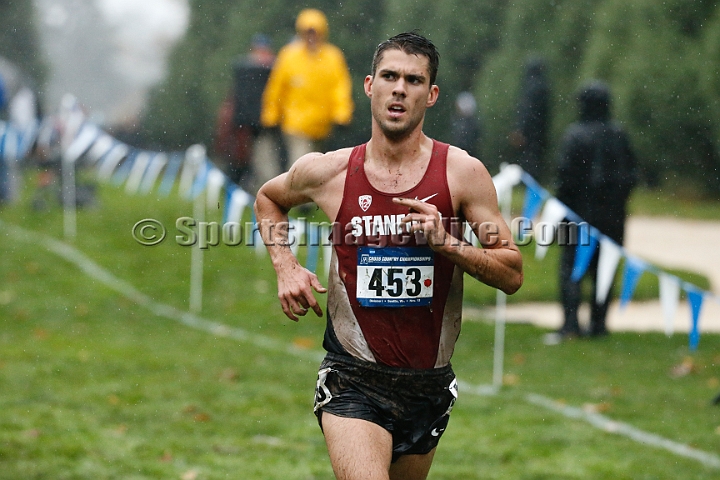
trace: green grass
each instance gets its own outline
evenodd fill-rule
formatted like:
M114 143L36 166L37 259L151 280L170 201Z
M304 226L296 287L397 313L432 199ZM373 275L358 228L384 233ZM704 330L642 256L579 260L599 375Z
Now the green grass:
M322 436L312 413L312 397L325 320L308 316L297 324L286 319L277 305L274 274L267 257L257 257L251 248L218 246L205 251L202 317L244 330L247 334L297 348L292 353L194 329L156 315L82 272L77 266L44 249L39 241L22 241L0 225L0 413L0 479L148 479L152 478L333 479ZM448 430L440 444L430 479L715 479L720 473L695 461L600 430L528 402L527 394L536 393L573 406L593 405L613 419L707 452L720 452L720 409L709 402L720 389L720 335L703 334L699 351L689 355L683 335L619 333L598 341L578 341L551 347L542 344L543 330L527 325L507 325L505 361L506 385L497 396L485 397L462 391ZM75 247L96 263L157 302L187 311L191 248L177 246L172 238L155 247L141 247L131 238L131 226L140 219L154 217L171 227L178 216L192 216L192 205L176 196L127 196L121 189L101 188L100 209L79 211ZM465 322L453 362L459 378L472 385L491 383L494 328L483 319ZM25 199L20 204L0 209L0 221L61 239L63 228L61 211L33 212ZM536 264L526 258L528 277L521 292L533 298L555 299L553 249L547 259ZM468 279L469 301L495 297ZM675 379L669 372L688 357L694 364L690 374ZM219 219L220 212L208 212L208 219Z
M639 188L634 191L629 203L630 213L638 215L676 217L684 219L709 220L715 221L720 219L720 201L704 198L702 189L688 183L676 183L655 189Z

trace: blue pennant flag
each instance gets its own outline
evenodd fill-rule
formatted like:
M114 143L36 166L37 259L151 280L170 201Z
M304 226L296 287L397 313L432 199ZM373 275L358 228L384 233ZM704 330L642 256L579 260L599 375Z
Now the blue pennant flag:
M308 244L306 266L307 269L314 273L316 273L319 256L319 235L318 228L314 228L310 227L308 234Z
M625 263L621 290L620 303L620 307L624 308L631 299L633 295L638 282L645 270L647 270L647 265L642 261L633 257L627 257Z
M522 216L525 218L532 219L536 217L540 210L544 199L542 189L534 185L527 184L526 187L526 191Z
M597 250L598 240L596 236L591 232L588 224L578 224L578 243L576 247L575 260L571 276L571 280L576 283L582 279L586 272Z
M225 187L225 192L226 192L224 205L223 218L223 224L228 223L229 219L229 215L231 207L231 201L233 193L238 187L232 182L230 180L226 180Z
M208 174L210 170L209 162L206 158L201 165L197 173L189 194L189 198L193 199L197 198L198 195L204 191L207 184Z
M117 186L123 184L128 177L133 166L136 158L140 151L134 149L130 151L130 152L122 163L117 167L112 176L110 181L112 185Z
M693 351L697 350L699 343L700 336L699 327L699 318L704 298L703 292L694 288L690 288L686 287L687 296L691 307L692 321L689 337L689 349Z
M171 191L178 173L183 162L183 153L175 152L171 154L165 170L161 184L159 188L159 192L163 198L169 195Z

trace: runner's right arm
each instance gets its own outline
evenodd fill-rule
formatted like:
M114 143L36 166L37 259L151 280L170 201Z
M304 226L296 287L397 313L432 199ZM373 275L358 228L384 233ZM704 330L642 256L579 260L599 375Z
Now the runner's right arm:
M309 163L320 154L312 153L300 158L288 172L272 179L262 186L257 195L254 207L260 232L277 275L278 287L278 297L285 315L293 321L298 321L297 316L304 316L310 308L320 317L324 314L313 294L313 289L319 293L328 291L322 285L315 274L301 266L290 247L288 213L292 207L311 201L304 176Z

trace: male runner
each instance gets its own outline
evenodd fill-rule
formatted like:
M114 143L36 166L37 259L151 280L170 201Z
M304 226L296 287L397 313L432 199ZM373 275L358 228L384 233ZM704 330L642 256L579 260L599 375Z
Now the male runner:
M323 346L328 352L318 374L315 411L324 434L335 476L339 479L425 479L457 395L457 384L449 362L460 330L463 272L506 293L513 293L523 284L522 258L498 209L494 183L482 163L462 150L427 138L422 131L425 112L437 102L439 89L435 82L439 60L434 44L416 33L403 33L380 44L374 55L371 74L364 80L364 89L371 102L372 136L367 144L322 154L314 153L301 157L288 172L267 182L258 192L255 209L277 275L279 299L285 314L294 321L311 309L320 317L323 313L312 292L328 293L328 320ZM313 201L335 222L329 288L324 288L315 275L300 265L288 246L287 213L291 207ZM461 239L461 222L469 221L484 248L476 248Z

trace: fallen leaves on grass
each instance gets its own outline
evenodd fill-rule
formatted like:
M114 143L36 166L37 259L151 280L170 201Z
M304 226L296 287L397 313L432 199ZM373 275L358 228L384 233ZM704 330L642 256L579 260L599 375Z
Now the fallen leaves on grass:
M306 337L297 337L293 339L293 345L297 348L304 350L312 349L315 343L315 342L312 338Z
M44 340L48 337L48 333L45 329L39 328L37 328L33 330L33 335L36 339L40 340Z
M282 441L280 438L266 435L257 435L253 437L253 442L267 445L277 447L282 445Z
M37 274L40 270L40 264L37 262L32 261L34 262L28 262L25 266L27 272L31 274Z
M6 290L1 292L0 293L0 305L9 305L15 298L15 293L11 290Z
M198 413L193 416L194 421L199 422L206 422L210 421L211 417L208 414L204 413Z
M192 415L193 420L197 422L208 422L211 418L209 414L199 411L197 406L191 404L187 406L183 409L183 413L190 415Z
M587 403L583 404L582 408L584 412L589 413L604 413L609 411L612 407L611 403L607 402L601 402L599 403Z
M192 469L182 474L181 479L182 480L195 480L198 478L199 472L197 469Z
M24 436L28 438L34 439L38 438L41 434L41 431L38 429L30 429L23 432L23 436Z
M679 378L684 377L696 372L697 370L693 357L685 357L681 363L672 367L670 371L670 376L673 378Z
M237 382L239 377L238 373L235 369L231 368L226 368L221 371L219 378L220 380L226 382Z

